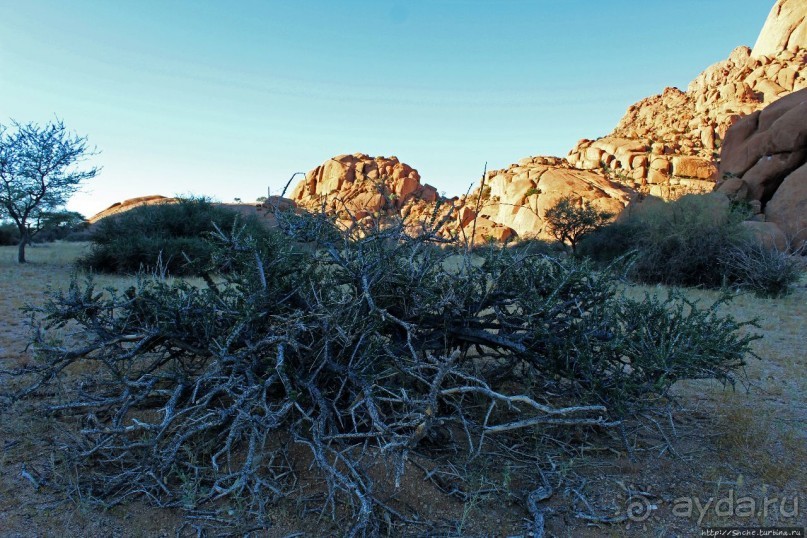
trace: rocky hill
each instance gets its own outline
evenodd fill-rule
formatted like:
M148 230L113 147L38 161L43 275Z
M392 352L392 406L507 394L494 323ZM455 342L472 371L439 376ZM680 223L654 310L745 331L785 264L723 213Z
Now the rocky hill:
M595 140L581 139L565 159L553 157L528 157L502 170L488 172L484 186L480 185L470 196L451 199L458 212L447 233L461 233L475 216L485 235L505 240L513 236L545 236L543 211L562 196L571 196L617 214L637 192L672 199L687 193L713 191L719 176L719 153L731 126L785 96L807 87L807 3L803 0L777 0L753 49L741 45L728 58L705 69L685 90L667 88L661 94L644 99L631 106L611 134ZM292 194L295 202L310 209L325 209L346 218L351 214L361 219L383 210L417 217L429 214L438 195L434 186L421 185L418 171L396 159L357 154L337 156L308 173ZM384 188L396 198L388 203L373 183L383 178ZM477 215L477 199L482 202Z
M580 140L565 159L554 157L526 157L504 169L488 172L483 183L467 196L442 198L435 187L422 182L417 170L393 157L372 157L362 153L335 156L307 173L290 195L294 204L312 211L325 210L346 225L383 214L404 216L413 226L435 217L440 223L443 236L470 236L475 221L477 239L507 240L515 236L545 237L544 210L566 195L616 214L640 193L671 199L692 192L710 192L724 175L744 182L729 182L720 188L733 196L748 199L758 211L756 222L783 218L776 208L784 205L783 195L774 196L785 177L796 169L789 165L800 160L801 150L790 151L787 163L762 185L755 179L761 167L746 163L775 151L757 142L786 135L765 134L774 112L759 112L773 103L794 103L785 96L802 95L807 85L807 0L777 0L753 48L742 46L731 52L728 58L707 68L683 90L668 88L631 106L611 134L594 140ZM163 197L144 197L117 204L93 217L91 221L146 203L164 203ZM788 186L788 196L807 195ZM734 128L733 140L743 140L729 144L728 133ZM772 163L786 159L777 153ZM791 110L787 118L801 116ZM797 232L780 223L790 234ZM778 104L766 110L779 111ZM791 128L775 132L794 132ZM721 149L725 163L720 164Z
M753 49L743 46L736 48L727 59L709 67L690 83L686 91L667 87L662 94L647 98L631 106L612 133L598 140L581 140L567 157L572 165L584 169L597 169L605 167L621 182L638 190L665 198L675 198L688 192L706 192L712 190L717 179L719 151L729 128L742 117L754 113L784 96L807 87L807 3L802 0L779 0L772 10Z
M88 223L93 224L104 218L108 217L145 205L152 205L166 203L173 203L178 200L175 198L170 198L160 195L150 195L148 196L136 197L112 204L112 205L89 218Z
M306 174L306 178L299 183L291 194L291 200L298 206L311 211L322 211L335 216L342 226L349 227L355 222L370 221L382 215L397 215L403 217L410 226L417 227L428 220L441 223L438 232L444 237L472 236L472 222L477 215L464 197L446 198L439 196L435 187L420 182L420 176L417 170L393 157L373 157L360 153L351 155L342 155L331 158ZM516 234L513 229L486 218L478 218L476 222L476 236L480 241L489 237L503 242Z

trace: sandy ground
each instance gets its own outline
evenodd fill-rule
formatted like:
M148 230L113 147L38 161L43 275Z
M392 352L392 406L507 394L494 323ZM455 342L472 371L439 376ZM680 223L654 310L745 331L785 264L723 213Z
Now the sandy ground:
M646 433L633 438L636 460L632 462L617 442L605 450L591 450L584 442L564 464L563 479L552 498L545 503L548 535L565 537L634 536L700 536L700 526L807 526L807 354L803 342L807 331L807 287L804 280L793 295L780 299L760 299L743 294L725 308L739 319L758 318L763 339L754 345L762 360L752 359L747 367L749 386L732 390L710 382L685 382L674 388L682 407L674 413L675 439L670 447L659 434ZM60 425L37 408L36 402L26 401L0 407L0 536L153 536L196 535L175 511L154 509L139 501L107 510L47 488L37 488L23 476L23 469L36 476L54 454L49 444ZM12 368L33 360L26 348L28 334L22 307L43 302L46 288L67 286L72 271L71 262L88 246L66 243L29 248L29 265L17 266L14 247L0 247L0 370ZM473 536L519 536L527 515L522 503L476 495L463 502L445 499L415 472L403 485L415 506L420 502L425 512L441 512L463 520L455 534ZM283 509L272 528L254 532L252 536L286 536L299 529L307 536L335 536L327 521L301 520L293 510ZM623 514L633 502L650 509L638 518L611 524L586 521L578 513L593 511L602 516ZM101 276L99 285L128 286L132 279ZM715 292L692 290L687 294L711 302L719 295ZM663 288L631 288L626 294L663 293ZM13 381L0 376L0 389L6 389ZM755 503L753 514L748 511L749 501ZM503 472L495 466L488 471L493 474Z

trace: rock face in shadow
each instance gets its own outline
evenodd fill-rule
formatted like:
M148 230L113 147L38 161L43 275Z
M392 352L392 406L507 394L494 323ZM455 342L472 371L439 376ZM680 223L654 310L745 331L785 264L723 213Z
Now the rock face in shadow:
M719 172L721 179L715 189L738 201L747 201L757 212L753 220L766 223L772 233L778 233L774 226L786 236L796 248L807 242L807 88L784 97L771 105L740 120L728 131L722 152Z

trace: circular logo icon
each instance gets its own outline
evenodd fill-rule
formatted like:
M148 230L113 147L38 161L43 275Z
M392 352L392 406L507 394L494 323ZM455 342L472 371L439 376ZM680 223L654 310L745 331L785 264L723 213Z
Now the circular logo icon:
M639 522L643 522L647 520L651 517L653 511L657 509L657 506L651 503L646 497L640 496L633 496L631 501L627 507L627 517L630 521Z

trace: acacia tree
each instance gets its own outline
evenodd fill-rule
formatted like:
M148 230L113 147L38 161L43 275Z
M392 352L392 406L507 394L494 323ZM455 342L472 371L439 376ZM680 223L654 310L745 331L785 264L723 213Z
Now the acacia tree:
M571 244L572 254L576 254L576 248L581 239L586 235L602 227L613 215L607 212L596 209L588 201L584 201L580 204L576 204L574 198L570 196L565 196L547 210L544 217L548 226L548 230L558 241Z
M49 241L63 238L71 232L85 228L89 225L85 217L81 213L65 210L43 213L34 226L30 228L39 230L40 240Z
M12 130L0 123L0 208L17 226L20 236L18 259L19 263L25 263L25 247L48 220L46 216L63 207L72 194L77 191L82 181L95 177L100 170L96 167L82 169L79 165L88 157L95 154L94 150L87 147L87 139L67 130L61 120L41 126L31 122L24 124L12 121Z

